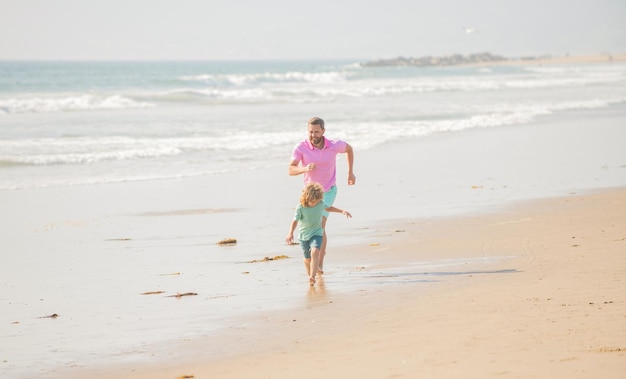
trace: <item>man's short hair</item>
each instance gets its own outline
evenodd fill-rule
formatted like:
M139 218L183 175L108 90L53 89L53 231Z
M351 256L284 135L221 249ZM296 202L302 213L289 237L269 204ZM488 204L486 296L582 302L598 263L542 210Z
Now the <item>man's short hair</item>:
M325 129L324 121L322 118L318 117L312 117L307 124L318 125L323 129Z

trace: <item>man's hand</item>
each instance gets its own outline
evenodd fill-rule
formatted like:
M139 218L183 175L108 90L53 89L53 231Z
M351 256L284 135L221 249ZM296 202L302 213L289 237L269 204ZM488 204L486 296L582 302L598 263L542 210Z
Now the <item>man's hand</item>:
M354 185L356 182L356 178L354 174L349 174L348 177L348 185Z

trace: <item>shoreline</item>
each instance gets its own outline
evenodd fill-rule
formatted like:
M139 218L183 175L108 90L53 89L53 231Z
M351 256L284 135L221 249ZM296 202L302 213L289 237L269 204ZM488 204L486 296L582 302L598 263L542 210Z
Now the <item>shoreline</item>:
M443 273L417 273L414 280L399 285L383 286L353 294L325 295L320 293L309 296L309 303L291 311L276 311L210 339L182 342L168 361L148 362L89 373L90 378L148 378L211 377L230 378L249 377L278 378L356 375L369 378L426 376L431 377L487 377L503 375L518 377L620 378L626 368L626 332L623 328L626 306L622 292L626 266L621 254L626 246L626 227L620 220L626 219L626 188L614 188L580 195L522 202L496 213L422 220L395 221L380 227L381 242L376 246L362 244L346 247L341 259L356 261L364 255L385 255L384 260L411 260L413 254L442 258L504 255L504 260ZM204 355L220 343L235 349L222 356ZM373 275L381 268L367 267ZM332 281L332 272L325 281Z
M501 62L498 64L507 65L538 65L569 64L581 64L604 63L617 63L626 62L626 53L612 54L608 53L606 54L574 55L537 57L519 58L512 58L506 61Z
M505 265L517 261L518 249L494 248L526 226L528 216L512 216L503 224L515 228L498 237L474 227L474 221L523 208L529 199L548 198L545 204L605 188L623 188L626 159L622 148L624 105L605 110L572 111L561 115L547 116L530 125L437 134L429 138L394 142L382 148L358 153L356 173L359 185L347 187L342 181L345 159L338 163L340 193L336 205L352 212L353 220L332 219L331 260L327 261L324 288L311 294L303 275L300 248L284 245L284 235L301 187L301 178L287 177L284 165L216 177L10 191L0 192L7 211L1 221L5 236L7 265L0 267L7 308L1 327L11 349L1 352L8 377L53 379L87 371L88 376L121 377L158 369L157 365L191 369L220 357L257 357L262 353L273 362L283 356L276 352L276 340L292 346L295 339L308 340L318 326L329 331L323 344L336 344L332 334L345 331L345 339L358 340L360 333L352 328L352 321L411 302L409 295L429 297L446 289L453 292L473 282L520 276L519 269ZM284 254L295 258L256 264L247 262ZM215 243L232 236L241 242L225 249ZM165 297L177 293L199 293L179 300ZM164 296L142 296L143 292L165 290ZM352 347L339 346L330 351L349 351ZM500 285L492 285L483 291L499 290ZM38 317L59 313L56 319ZM424 324L439 320L433 314ZM246 189L259 187L250 197ZM406 166L407 172L388 169Z
M482 53L480 54L460 55L460 54L436 57L428 57L410 58L400 57L388 59L384 59L372 60L362 63L364 66L375 67L467 67L500 66L547 65L570 64L619 63L626 62L626 53L621 53L613 54L609 53L599 54L564 55L560 56L546 55L515 57L511 58L493 55L488 53Z

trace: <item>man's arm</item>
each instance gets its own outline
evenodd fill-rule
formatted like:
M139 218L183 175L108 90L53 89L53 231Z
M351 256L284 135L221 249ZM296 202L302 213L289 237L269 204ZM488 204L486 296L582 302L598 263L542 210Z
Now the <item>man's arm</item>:
M345 152L347 156L348 176L348 185L354 185L356 182L356 178L353 172L354 154L352 146L346 143L346 148Z
M297 160L292 160L289 165L288 170L289 175L292 176L296 176L312 170L314 169L315 165L314 163L309 163L308 165L304 166L299 166L299 161Z

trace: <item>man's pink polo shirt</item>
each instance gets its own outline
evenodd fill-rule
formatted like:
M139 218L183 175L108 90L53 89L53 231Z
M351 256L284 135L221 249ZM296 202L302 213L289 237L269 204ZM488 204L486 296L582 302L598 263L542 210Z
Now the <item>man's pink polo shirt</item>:
M300 162L304 167L310 163L315 163L315 169L304 173L304 183L317 182L324 186L324 191L328 191L336 182L336 158L337 154L346 152L346 142L339 140L330 140L324 137L325 142L323 149L319 149L313 146L309 140L304 140L296 145L293 151L292 157L292 161Z

